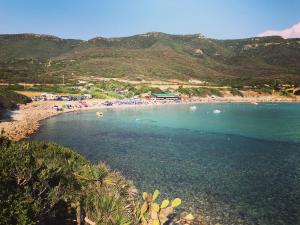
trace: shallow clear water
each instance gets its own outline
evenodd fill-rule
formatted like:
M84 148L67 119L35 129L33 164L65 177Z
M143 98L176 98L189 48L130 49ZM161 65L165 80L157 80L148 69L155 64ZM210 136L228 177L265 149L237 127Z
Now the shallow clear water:
M55 117L43 122L40 131L31 138L35 140L51 140L73 148L94 162L101 160L107 162L112 168L122 171L128 178L132 179L140 190L151 191L158 189L168 197L181 197L183 201L183 207L189 211L196 211L207 217L211 224L219 223L224 224L256 224L271 225L284 224L293 225L300 224L300 104L273 104L269 103L256 105L244 104L207 104L197 105L197 111L190 110L190 105L181 105L103 110L104 118L98 118L93 111L70 113ZM216 109L222 110L218 115L212 112Z

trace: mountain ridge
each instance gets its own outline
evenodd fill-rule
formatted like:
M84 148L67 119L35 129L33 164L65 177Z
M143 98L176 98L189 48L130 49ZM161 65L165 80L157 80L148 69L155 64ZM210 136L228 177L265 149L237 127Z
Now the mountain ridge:
M67 80L75 80L81 78L101 77L122 78L132 80L147 79L145 80L158 79L164 80L173 79L185 80L194 79L204 80L212 83L220 84L243 83L269 83L276 79L280 79L286 82L300 82L300 38L286 39L279 36L257 37L242 39L221 40L208 38L201 34L176 35L159 32L149 32L126 37L107 38L103 37L96 37L86 41L75 39L65 39L51 35L29 34L0 34L0 77L3 81L14 82L38 82L45 81L54 83L59 82L60 75L65 75Z

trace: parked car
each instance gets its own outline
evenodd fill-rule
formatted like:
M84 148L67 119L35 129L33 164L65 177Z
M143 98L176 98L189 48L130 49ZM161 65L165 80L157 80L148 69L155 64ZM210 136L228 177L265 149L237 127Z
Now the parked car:
M108 106L112 106L113 104L113 102L109 101L104 101L106 102L102 103L103 105Z

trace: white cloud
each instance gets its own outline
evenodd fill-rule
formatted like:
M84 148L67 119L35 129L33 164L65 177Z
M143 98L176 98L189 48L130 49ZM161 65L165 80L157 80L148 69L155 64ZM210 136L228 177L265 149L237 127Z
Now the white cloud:
M269 30L257 35L258 37L269 36L282 36L284 38L300 38L300 22L296 24L289 28L288 28L281 30Z

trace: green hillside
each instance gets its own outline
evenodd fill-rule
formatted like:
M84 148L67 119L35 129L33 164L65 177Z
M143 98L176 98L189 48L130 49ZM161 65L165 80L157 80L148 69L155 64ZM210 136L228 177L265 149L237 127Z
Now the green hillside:
M26 34L19 34L15 35L0 35L0 58L1 62L8 62L17 59L48 59L59 55L79 45L83 41L77 40L67 39L63 39L53 36L48 35Z
M293 82L300 81L300 39L284 39L280 37L262 37L234 40L220 40L210 39L198 34L192 35L172 35L156 32L120 38L95 38L88 41L61 39L53 36L29 34L11 35L0 35L0 77L3 81L18 82L61 83L63 74L67 81L82 79L94 79L98 77L119 78L134 80L151 80L156 79L164 80L177 79L186 81L192 78L207 81L216 84L238 84L261 83L270 83L277 79L287 82Z

